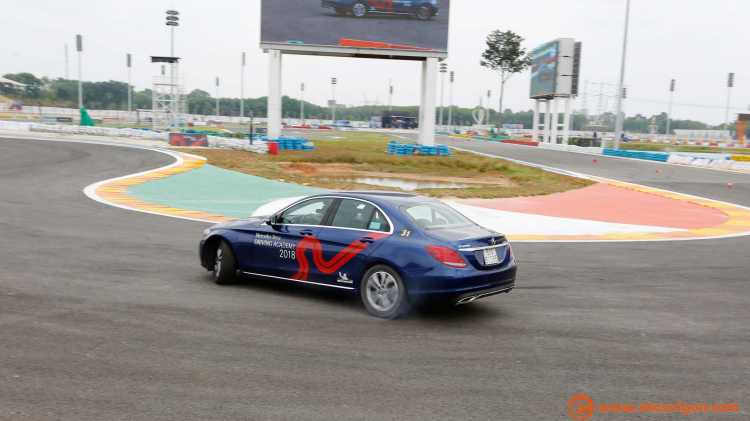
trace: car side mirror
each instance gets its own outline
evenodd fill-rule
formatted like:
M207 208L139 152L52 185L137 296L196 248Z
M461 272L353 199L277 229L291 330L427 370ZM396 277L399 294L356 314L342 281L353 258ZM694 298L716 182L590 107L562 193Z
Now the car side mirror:
M264 220L264 224L269 225L274 225L275 221L275 216L272 216L268 217Z

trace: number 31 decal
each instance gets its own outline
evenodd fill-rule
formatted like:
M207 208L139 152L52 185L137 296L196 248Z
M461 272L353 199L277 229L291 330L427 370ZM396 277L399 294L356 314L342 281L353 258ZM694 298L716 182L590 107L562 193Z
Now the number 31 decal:
M407 227L403 229L402 229L400 233L400 236L406 238L410 237L412 233L412 232L411 228Z

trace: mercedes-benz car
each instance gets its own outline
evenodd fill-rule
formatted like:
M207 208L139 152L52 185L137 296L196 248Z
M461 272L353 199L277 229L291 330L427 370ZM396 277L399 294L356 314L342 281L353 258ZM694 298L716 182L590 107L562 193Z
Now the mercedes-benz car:
M206 230L200 244L201 265L212 273L216 284L231 284L241 275L272 280L294 282L321 288L341 290L357 294L368 311L375 316L387 318L398 317L414 302L440 302L461 305L492 295L509 292L514 288L517 266L511 247L504 235L479 226L449 206L437 200L409 193L368 191L322 194L306 197L267 216L252 217L221 223Z
M363 18L367 16L371 13L376 14L383 14L410 15L422 20L428 20L437 15L439 11L438 0L321 0L322 7L330 9L342 16L349 14L357 18Z

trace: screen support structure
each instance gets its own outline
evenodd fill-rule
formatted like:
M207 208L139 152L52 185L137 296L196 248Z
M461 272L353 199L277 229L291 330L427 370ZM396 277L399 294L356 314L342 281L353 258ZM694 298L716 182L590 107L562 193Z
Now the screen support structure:
M422 77L420 97L419 127L418 144L425 146L435 146L437 88L438 60L448 55L441 51L432 57L425 57L409 56L401 59L421 61L422 71ZM281 94L282 78L282 50L266 48L269 57L268 108L268 139L272 141L280 139L282 123L282 98ZM392 56L379 55L368 55L360 54L359 56L369 58L394 58ZM400 55L410 55L411 51L399 51ZM298 52L289 51L293 54Z
M282 72L282 52L278 50L268 49L269 61L269 83L268 106L268 121L267 136L269 140L277 140L281 137L282 115L282 99L281 94Z
M558 130L562 127L562 145L569 145L571 122L571 96L549 96L551 97L535 98L535 102L532 132L532 141L537 141L541 143L557 143ZM563 123L559 124L559 113L558 102L563 100ZM545 106L543 121L540 123L541 116L540 109L543 102ZM541 136L540 133L540 125L541 127Z

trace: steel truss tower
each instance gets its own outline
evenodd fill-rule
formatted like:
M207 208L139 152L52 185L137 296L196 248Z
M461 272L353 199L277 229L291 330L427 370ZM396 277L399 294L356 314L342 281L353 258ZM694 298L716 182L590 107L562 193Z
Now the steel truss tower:
M152 63L157 62L165 62L170 64L172 69L169 76L154 76L153 81L152 126L154 131L167 131L174 130L185 117L187 113L187 105L184 90L184 81L180 75L179 70L179 58L173 57L152 57Z

